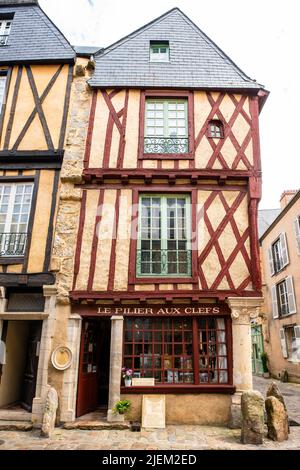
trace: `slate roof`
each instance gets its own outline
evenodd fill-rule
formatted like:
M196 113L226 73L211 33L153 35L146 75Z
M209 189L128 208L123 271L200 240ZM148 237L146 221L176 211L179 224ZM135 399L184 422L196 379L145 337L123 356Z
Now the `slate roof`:
M32 63L39 62L50 63L56 62L61 63L74 61L75 56L75 52L72 47L64 36L38 5L37 2L26 2L21 0L15 1L5 0L4 2L0 0L0 15L14 13L13 21L7 45L0 47L0 64L23 63Z
M281 209L267 209L263 210L259 210L258 213L258 226L259 238L262 237L262 236L275 220L281 212Z
M211 40L178 8L174 8L158 18L110 46L95 56L96 65L95 74L88 83L93 87L107 87L112 86L121 87L155 87L224 89L251 89L258 90L264 87L251 79L235 65L221 49ZM149 44L150 40L163 41L169 41L170 49L170 61L166 63L154 63L149 61Z
M82 57L90 57L98 52L103 50L103 48L94 46L73 46L77 56Z

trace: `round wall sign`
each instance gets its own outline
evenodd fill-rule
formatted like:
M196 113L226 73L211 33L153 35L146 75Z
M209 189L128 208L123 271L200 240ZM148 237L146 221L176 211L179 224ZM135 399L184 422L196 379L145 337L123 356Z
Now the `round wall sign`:
M51 361L54 368L58 370L65 370L69 368L71 364L72 360L72 353L71 351L68 347L60 346L53 351L51 358Z

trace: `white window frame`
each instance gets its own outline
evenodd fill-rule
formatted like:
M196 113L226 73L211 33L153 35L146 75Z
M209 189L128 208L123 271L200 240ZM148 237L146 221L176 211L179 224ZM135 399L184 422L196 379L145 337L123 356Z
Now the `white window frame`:
M169 62L170 58L170 49L169 42L165 42L163 41L160 43L155 43L150 41L150 62L157 62L162 63ZM166 49L166 52L161 52L162 49ZM158 52L154 52L155 49Z
M275 285L271 287L272 301L272 306L273 318L275 319L280 317L283 318L293 314L297 313L296 301L295 297L295 293L292 276L289 276L284 279ZM282 313L283 305L287 306L287 313ZM282 304L282 297L285 297L286 302Z
M285 330L284 328L280 328L279 332L280 336L280 341L282 353L283 356L286 360L288 357L287 345L286 340Z
M13 19L0 19L0 48L1 46L5 46L7 45L7 41L11 31L11 27L12 25Z
M8 196L9 198L7 205L7 210L5 214L5 222L1 223L4 227L3 231L1 230L0 234L4 236L1 237L2 240L0 244L0 251L6 252L5 247L9 245L14 245L14 242L8 242L4 234L23 234L25 238L28 232L28 228L32 206L33 191L34 185L33 181L29 183L25 182L20 183L6 183L0 184L0 211L2 208L2 201L4 196ZM25 204L30 206L28 212L23 213L22 211L19 212L15 211L15 206L20 204L21 208ZM23 191L22 195L17 194L17 189L22 186L26 188L26 187L30 187L32 192L26 193ZM24 246L23 255L17 255L3 254L0 256L6 257L23 256L26 246ZM24 198L25 194L30 195L30 202L24 204ZM20 215L24 215L27 214L27 220L22 222L20 219ZM9 195L5 195L4 192L7 187L11 187ZM16 196L22 196L21 203L16 203ZM21 225L26 225L26 230L19 231ZM13 216L19 216L19 220L17 222L13 221ZM13 232L12 228L13 226L17 226L18 230Z
M284 327L286 344L287 354L287 359L289 362L296 363L300 362L300 326L297 326L289 325ZM291 340L291 342L288 341L289 337L288 336L288 330L290 330L290 334L292 335Z
M295 219L294 224L295 232L297 248L298 255L300 255L300 215Z
M160 250L168 251L168 235L170 228L168 227L167 206L167 199L185 199L185 225L184 230L186 234L186 238L182 239L178 238L171 239L175 242L186 241L186 250L190 255L190 272L173 274L168 272L166 268L164 272L156 273L142 273L140 267L136 266L136 273L138 278L187 278L192 277L192 264L191 241L192 220L191 215L191 196L187 194L175 194L171 193L167 194L159 193L143 193L139 195L139 212L138 237L137 250L142 251L142 241L147 239L142 238L142 220L143 216L142 209L142 200L145 198L154 198L160 199L160 221L161 239ZM175 232L181 227L177 223L177 214L175 218L176 222ZM147 241L151 242L156 239L152 237L151 228L150 231L150 237ZM152 248L144 251L153 252ZM179 251L181 250L175 249L171 251ZM187 263L187 267L189 267L189 260Z
M7 75L0 75L0 114L1 116L2 108L2 107L4 103L6 89L7 79Z
M286 267L289 263L288 245L287 244L286 234L281 232L279 236L275 241L274 240L268 250L268 254L270 270L271 276L278 273ZM278 253L276 257L275 251Z
M167 98L163 99L157 98L147 98L145 105L145 126L144 135L145 137L166 138L173 138L184 139L188 138L188 98ZM170 123L172 119L176 120L180 119L185 121L185 133L181 135L177 134L176 136L171 135L170 129L173 127ZM177 117L179 112L184 112L184 118L170 117L170 113L175 112ZM154 106L158 104L163 106L161 110L155 110L149 109L149 105L154 105ZM156 134L156 128L160 127L163 130L163 134ZM160 120L164 122L161 126L155 126L155 122ZM169 109L169 105L176 105L176 110L171 110ZM156 117L155 115L156 111L162 113L162 117ZM148 133L148 128L153 128L155 132L153 133ZM183 105L184 109L177 109L177 105ZM152 112L154 113L154 117L149 117L148 113ZM154 120L154 125L150 125L149 121ZM176 127L178 130L178 126L173 126Z

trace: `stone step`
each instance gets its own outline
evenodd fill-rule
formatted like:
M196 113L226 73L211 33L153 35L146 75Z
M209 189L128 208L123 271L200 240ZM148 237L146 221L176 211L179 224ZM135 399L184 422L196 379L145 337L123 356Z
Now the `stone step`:
M0 421L22 421L29 422L31 419L31 413L28 412L24 410L18 410L0 409Z
M76 421L72 422L68 422L64 423L63 428L63 429L70 430L78 430L76 429L83 430L127 430L131 428L130 424L125 422L126 423L109 423L105 421Z
M18 431L27 432L32 430L33 426L32 422L18 421L17 421L0 420L0 431Z

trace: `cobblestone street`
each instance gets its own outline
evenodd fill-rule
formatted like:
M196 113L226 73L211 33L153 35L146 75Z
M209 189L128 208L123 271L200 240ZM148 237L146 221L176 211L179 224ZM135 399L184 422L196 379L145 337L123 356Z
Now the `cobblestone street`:
M0 450L112 450L221 450L254 450L259 449L272 450L300 450L300 426L291 426L291 433L288 441L281 443L273 442L265 437L264 444L260 446L240 444L240 431L220 427L202 426L169 426L164 430L133 432L128 430L118 431L103 430L99 431L65 430L57 427L51 439L41 438L39 429L29 432L0 431ZM290 419L300 424L300 384L283 383L276 381L286 401ZM254 389L259 390L265 397L268 386L274 379L266 379L259 377L254 377Z
M300 427L292 427L289 441L282 443L275 443L265 438L263 446L243 445L239 442L240 431L225 428L190 426L168 426L165 430L145 431L139 433L128 431L72 431L56 429L51 439L40 438L40 431L35 431L26 433L16 432L0 432L0 440L5 441L0 446L0 450L114 450L228 450L264 449L269 450L274 449L300 450Z
M260 391L265 398L268 387L273 380L278 386L283 395L287 408L290 419L296 421L300 425L300 384L288 383L284 383L274 379L266 379L262 377L254 376L253 387L256 390Z

